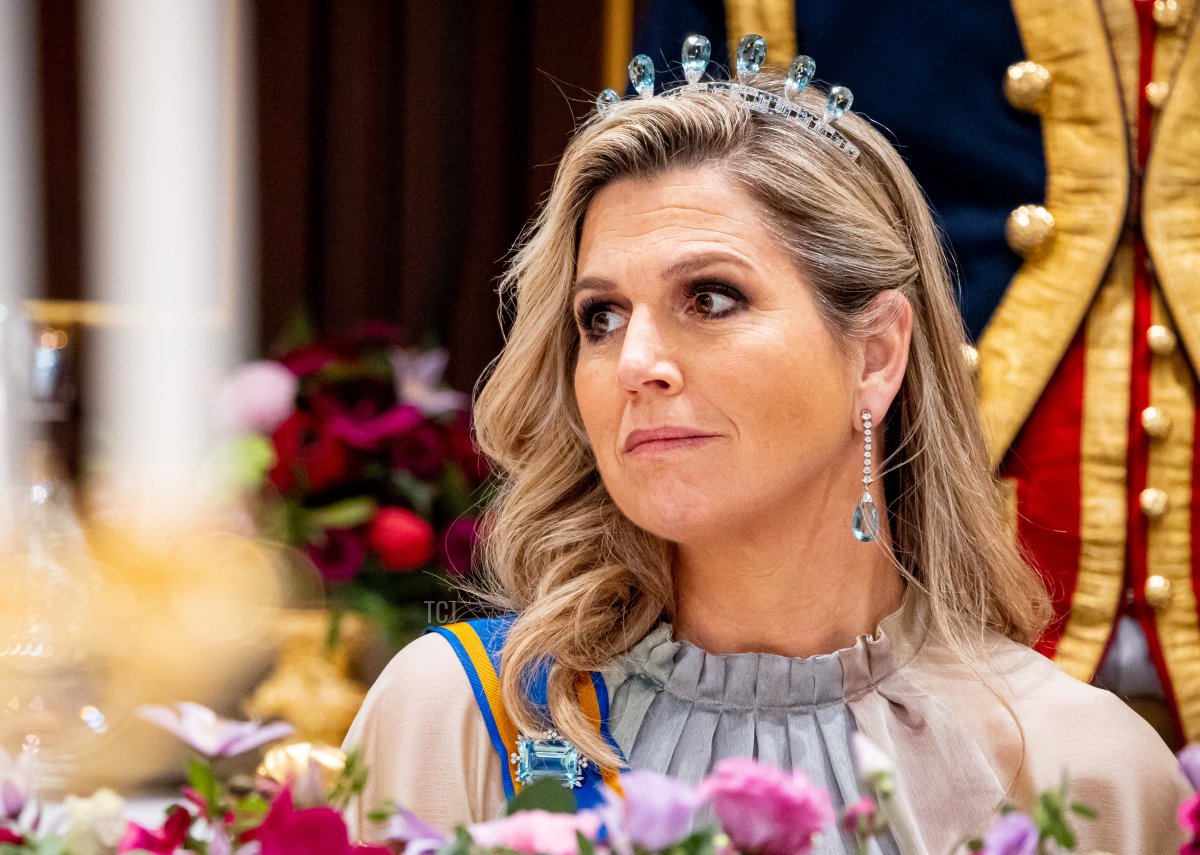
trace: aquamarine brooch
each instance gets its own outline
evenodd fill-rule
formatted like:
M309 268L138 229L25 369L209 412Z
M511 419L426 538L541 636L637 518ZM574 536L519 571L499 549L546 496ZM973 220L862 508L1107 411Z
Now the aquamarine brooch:
M801 107L792 100L813 81L816 71L815 61L807 55L796 56L789 65L782 96L754 87L751 82L761 70L767 58L767 43L761 35L751 34L741 38L736 54L736 81L702 80L711 58L711 41L704 36L694 35L685 40L682 51L682 67L687 83L664 91L659 97L676 97L692 92L709 92L734 98L752 111L788 119L833 145L852 159L858 159L858 148L832 127L832 123L849 111L853 103L853 94L847 87L837 86L830 87L823 115L818 116ZM640 98L654 97L655 69L651 58L640 53L632 59L628 69L632 85ZM604 89L597 98L597 110L603 116L611 115L623 99L614 89Z
M517 751L511 754L510 761L516 768L516 780L523 784L542 779L554 779L573 789L582 786L584 772L589 762L572 743L565 739L556 731L551 731L541 738L533 738L519 733L517 740Z

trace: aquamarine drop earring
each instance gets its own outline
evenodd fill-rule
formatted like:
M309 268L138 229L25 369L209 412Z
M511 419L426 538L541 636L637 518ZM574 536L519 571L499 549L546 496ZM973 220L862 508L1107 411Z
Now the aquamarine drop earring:
M856 539L865 543L875 540L879 533L879 518L877 509L870 493L870 486L873 480L872 473L872 414L867 410L863 410L860 415L864 431L863 488L862 496L855 508L852 520L852 531Z

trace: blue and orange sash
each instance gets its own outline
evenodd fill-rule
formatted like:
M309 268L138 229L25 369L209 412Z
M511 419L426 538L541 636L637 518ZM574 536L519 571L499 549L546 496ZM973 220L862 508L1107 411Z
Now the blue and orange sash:
M429 628L449 641L466 673L499 760L505 795L509 800L521 790L521 784L514 773L513 758L518 748L518 730L506 712L500 693L499 673L501 652L515 616L476 620ZM580 681L578 696L581 709L618 756L622 755L608 728L608 693L601 674L593 671L589 680ZM586 808L602 803L601 784L606 784L620 793L619 770L610 768L601 769L594 762L584 766L581 786L573 790L578 808ZM539 669L530 685L530 700L542 709L547 708L547 683L549 663Z

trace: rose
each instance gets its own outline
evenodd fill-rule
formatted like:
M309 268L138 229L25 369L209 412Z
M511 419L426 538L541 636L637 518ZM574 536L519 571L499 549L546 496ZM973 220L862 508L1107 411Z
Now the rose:
M816 836L833 821L833 811L828 793L813 785L801 771L785 772L746 758L729 758L717 764L713 773L700 784L700 795L711 799L715 814L736 850L767 855L794 855L810 852Z
M327 430L325 425L306 412L297 411L288 416L271 435L277 459L267 476L280 491L291 492L299 489L318 492L334 484L347 475L350 461L349 453L343 442Z
M1013 811L997 818L984 836L983 855L1038 855L1039 833L1032 819L1025 814Z
M385 566L393 570L408 571L422 566L433 554L434 530L428 522L413 512L399 507L380 508L368 527L368 543L376 550Z
M361 532L355 529L341 528L329 528L322 531L322 542L305 544L304 552L317 568L325 580L336 582L346 581L354 577L362 567L366 556L367 547Z
M236 370L223 385L218 394L216 404L217 420L222 427L235 433L271 433L295 410L295 398L299 383L297 376L279 362L264 360L245 364Z
M532 855L576 855L578 851L577 833L593 841L600 827L600 818L592 811L583 811L577 814L550 813L542 810L519 811L502 819L469 825L468 832L476 843L486 849L501 847Z
M397 434L391 441L391 460L395 468L408 471L418 478L425 480L433 479L440 473L446 458L443 441L440 433L432 424L423 421L404 432Z

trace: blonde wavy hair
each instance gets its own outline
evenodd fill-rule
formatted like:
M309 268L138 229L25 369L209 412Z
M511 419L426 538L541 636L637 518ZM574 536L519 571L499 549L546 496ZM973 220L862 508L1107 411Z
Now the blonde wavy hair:
M516 314L506 343L477 399L475 416L478 443L502 474L498 495L490 510L483 555L491 577L484 589L493 603L518 613L504 646L500 682L508 714L524 732L546 729L547 715L527 701L530 674L549 662L548 713L553 726L588 756L604 764L616 759L580 709L575 688L582 678L628 650L673 610L672 545L634 525L618 510L602 483L574 397L573 372L580 337L572 315L571 294L581 222L596 191L617 179L651 179L673 169L711 168L735 182L762 207L773 238L783 244L814 291L825 321L840 341L853 340L879 319L870 311L873 297L895 288L912 305L914 320L907 375L884 425L884 483L894 558L902 574L928 598L930 627L965 657L992 631L1027 644L1041 632L1050 616L1046 590L1015 547L985 449L973 382L963 357L964 334L941 244L922 192L897 152L869 122L851 113L838 120L837 129L861 150L857 161L786 120L754 113L723 96L693 93L679 97L626 100L608 118L594 118L578 130L560 162L547 203L524 235L501 285ZM807 90L800 99L810 111L822 112L823 96ZM780 92L778 79L760 80L757 85Z

